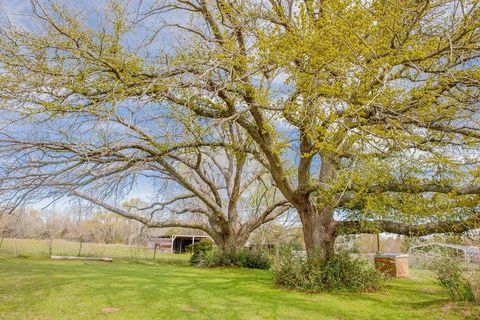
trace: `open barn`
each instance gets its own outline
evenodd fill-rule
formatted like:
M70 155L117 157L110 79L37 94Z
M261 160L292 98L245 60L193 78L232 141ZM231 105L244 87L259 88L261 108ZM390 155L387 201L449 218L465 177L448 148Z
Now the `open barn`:
M153 236L149 238L149 245L152 249L156 249L158 252L175 253L183 253L188 252L188 246L193 244L202 240L207 240L212 241L211 237L202 235L171 235L169 236L165 235L163 236Z

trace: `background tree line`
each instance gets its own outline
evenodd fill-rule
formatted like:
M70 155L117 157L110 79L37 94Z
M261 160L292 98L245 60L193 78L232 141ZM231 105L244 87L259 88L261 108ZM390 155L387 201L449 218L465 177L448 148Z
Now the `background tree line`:
M146 235L144 231L144 227L141 223L123 218L113 213L105 212L98 212L85 216L79 217L66 212L56 212L52 210L44 211L40 211L32 209L18 209L8 215L0 215L0 238L6 238L29 239L63 239L78 242L88 242L110 244L145 245Z

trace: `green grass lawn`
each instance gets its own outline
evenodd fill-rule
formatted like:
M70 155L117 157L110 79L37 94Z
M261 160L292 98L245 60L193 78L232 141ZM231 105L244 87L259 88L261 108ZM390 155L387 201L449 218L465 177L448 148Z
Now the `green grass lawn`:
M130 320L139 319L479 319L480 308L470 305L449 303L442 291L434 282L431 274L425 271L412 271L412 280L389 280L381 292L364 294L331 293L327 294L307 294L282 290L273 286L270 271L229 268L206 269L196 268L167 259L157 264L124 262L105 263L73 261L54 261L38 258L0 257L0 319L126 319Z

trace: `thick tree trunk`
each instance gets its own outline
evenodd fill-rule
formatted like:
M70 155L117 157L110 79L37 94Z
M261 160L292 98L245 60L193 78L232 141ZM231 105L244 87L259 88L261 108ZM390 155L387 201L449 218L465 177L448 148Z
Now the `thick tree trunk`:
M297 208L303 227L304 238L309 262L317 265L326 260L330 259L334 254L334 245L336 234L336 224L333 216L334 208L329 206L321 206L321 200L317 199L311 199L309 194L302 194L297 199ZM328 185L335 176L338 165L338 160L326 154L321 155L321 169L319 179L321 183ZM310 201L316 201L315 205ZM319 197L322 197L320 192Z
M308 261L313 264L320 264L322 261L327 260L334 255L335 229L335 222L333 219L333 209L325 209L315 212L311 209L300 212L301 222L302 220L304 238L307 254Z
M241 235L240 236L236 235L233 231L228 234L224 235L222 244L221 245L222 250L226 252L228 255L235 256L238 251L242 249L245 245L247 240L245 236Z

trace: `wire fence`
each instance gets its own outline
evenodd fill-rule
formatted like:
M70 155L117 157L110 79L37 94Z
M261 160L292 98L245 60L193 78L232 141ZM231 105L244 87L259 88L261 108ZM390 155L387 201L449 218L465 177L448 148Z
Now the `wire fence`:
M18 257L39 257L48 258L53 255L58 256L102 257L109 257L120 260L139 261L157 261L183 263L188 262L189 254L177 254L156 252L151 248L145 246L118 244L83 243L58 239L52 241L39 239L17 239L5 238L0 246L0 254Z

